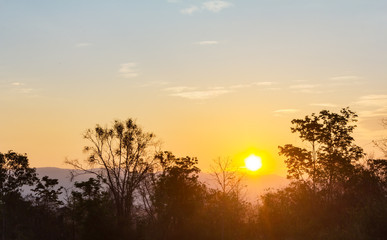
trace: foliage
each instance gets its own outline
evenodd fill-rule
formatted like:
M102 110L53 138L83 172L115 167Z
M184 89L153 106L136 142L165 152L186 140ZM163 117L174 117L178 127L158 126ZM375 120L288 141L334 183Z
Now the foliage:
M262 227L261 236L265 239L383 239L387 233L384 227L387 223L387 189L385 183L385 160L368 160L365 165L359 164L359 160L364 156L362 149L354 144L354 140L351 135L354 129L357 115L346 107L338 113L334 113L324 110L318 115L313 114L302 119L296 119L292 121L292 132L298 133L301 140L309 145L308 149L294 146L290 144L280 147L280 154L286 157L285 163L288 167L288 177L294 180L288 187L268 193L262 197L259 214L258 221Z
M84 151L90 155L87 160L88 168L85 167L77 161L66 161L72 166L85 172L94 174L107 185L112 197L114 203L118 226L127 226L123 235L127 235L132 221L133 200L134 194L148 173L152 171L154 156L154 151L151 147L153 146L154 135L143 131L131 118L124 122L116 120L112 127L102 127L98 125L93 129L87 130L83 137L90 142L91 145L85 147Z
M9 194L16 194L20 193L22 186L26 185L30 185L34 184L37 179L35 169L29 167L28 159L26 155L18 154L10 150L7 154L0 153L0 190L2 199L1 200Z
M197 239L197 235L199 230L195 228L193 224L198 210L202 207L204 199L205 189L204 185L198 181L198 174L200 170L197 166L198 160L194 158L187 157L177 158L170 152L161 152L156 157L160 164L162 171L156 180L154 194L152 198L152 202L154 206L156 215L156 232L155 237L158 239Z
M92 143L86 150L90 156L87 162L91 168L85 168L76 161L70 161L73 165L87 172L94 173L96 177L83 182L74 182L75 189L68 193L65 203L58 197L63 189L58 186L58 180L45 177L38 179L34 169L29 167L27 156L11 152L0 154L1 206L0 234L3 240L36 239L58 240L137 239L141 240L160 239L246 240L271 239L319 239L383 240L387 234L387 159L377 159L359 160L363 155L361 148L355 145L352 135L355 126L356 114L346 108L337 114L325 111L292 121L292 131L299 134L301 140L310 146L303 148L288 144L280 148L280 154L286 157L285 161L288 167L288 177L294 180L285 188L266 192L257 204L246 203L241 196L242 182L241 177L233 167L231 158L217 159L213 166L213 176L218 185L212 189L199 180L198 159L190 157L176 157L170 152L152 152L153 135L142 131L132 120L117 122L110 128L97 126L94 130L88 130L84 136ZM23 197L21 188L28 185L32 188L32 194Z
M113 213L114 208L112 200L108 192L102 187L101 182L97 179L91 178L87 181L81 182L75 182L76 190L72 191L70 200L68 204L68 211L71 216L71 223L74 227L74 234L77 239L88 240L88 239L92 240L116 238L118 237L117 229L114 223L115 217Z
M55 189L55 186L59 184L57 179L51 179L47 176L44 176L40 181L39 179L34 189L31 190L35 193L35 202L40 206L42 206L47 208L54 209L59 205L64 204L59 199L59 195L62 193L63 187L58 187L60 188Z
M285 162L288 168L288 178L302 181L312 185L314 190L327 190L331 195L333 188L339 188L350 176L354 170L354 164L364 156L362 148L354 144L354 139L351 135L356 126L354 124L357 120L357 115L346 107L338 113L332 113L326 110L321 111L318 115L313 114L302 119L298 119L292 120L293 127L291 129L293 133L298 133L301 140L311 147L307 149L293 146L292 144L288 144L283 147L279 147L281 155L286 157Z

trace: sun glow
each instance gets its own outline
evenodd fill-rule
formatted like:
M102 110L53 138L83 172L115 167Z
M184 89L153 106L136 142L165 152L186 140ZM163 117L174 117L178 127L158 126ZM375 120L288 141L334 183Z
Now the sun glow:
M245 159L245 165L247 169L251 171L255 171L259 170L262 166L262 162L261 158L253 154L251 155Z

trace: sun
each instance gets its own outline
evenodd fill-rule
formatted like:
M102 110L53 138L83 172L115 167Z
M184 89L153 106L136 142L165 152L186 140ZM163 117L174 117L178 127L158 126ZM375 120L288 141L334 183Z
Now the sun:
M256 171L262 167L262 162L261 158L253 154L250 155L250 156L245 159L245 165L248 170L252 171Z

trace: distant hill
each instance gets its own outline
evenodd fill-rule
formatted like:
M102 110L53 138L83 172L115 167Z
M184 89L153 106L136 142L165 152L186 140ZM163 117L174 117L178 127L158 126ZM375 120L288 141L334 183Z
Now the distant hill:
M273 174L268 175L256 176L247 176L242 184L246 186L244 192L247 200L251 202L255 202L258 198L258 196L264 193L269 189L276 189L281 188L285 186L289 183L289 180L283 177ZM37 173L40 178L44 176L48 176L52 178L58 179L59 185L70 191L73 187L75 181L84 181L93 176L92 174L86 174L75 177L72 182L71 179L70 169L65 169L50 167L43 168L37 168ZM212 176L208 173L200 173L199 178L202 182L206 183L207 187L214 187L214 181L212 180ZM62 200L65 196L63 193Z

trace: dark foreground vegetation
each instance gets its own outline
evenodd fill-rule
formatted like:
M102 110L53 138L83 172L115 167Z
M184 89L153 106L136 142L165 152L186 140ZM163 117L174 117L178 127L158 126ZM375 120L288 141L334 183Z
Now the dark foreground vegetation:
M367 159L361 148L355 145L352 136L357 116L348 109L342 109L339 114L325 111L292 121L291 131L299 136L305 147L297 147L290 144L279 147L279 152L285 159L288 169L288 177L293 181L288 187L267 193L255 204L245 202L241 196L241 179L231 167L229 159L219 159L214 162L214 177L219 187L213 190L198 180L197 159L189 157L175 157L172 153L160 151L155 143L153 134L145 132L130 119L124 122L116 121L112 127L102 127L98 125L93 129L87 131L84 136L91 143L85 149L89 157L84 163L73 160L67 162L75 168L95 175L86 182L75 182L75 189L67 190L60 187L57 180L46 177L38 178L34 169L29 167L27 156L10 151L0 155L0 236L2 240L26 239L31 240L60 239L112 239L116 240L137 239L246 239L387 239L387 161L380 159ZM22 195L22 186L31 186L32 194ZM387 150L384 140L376 143L383 150ZM66 200L60 201L59 194L66 191Z

